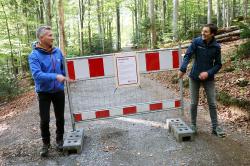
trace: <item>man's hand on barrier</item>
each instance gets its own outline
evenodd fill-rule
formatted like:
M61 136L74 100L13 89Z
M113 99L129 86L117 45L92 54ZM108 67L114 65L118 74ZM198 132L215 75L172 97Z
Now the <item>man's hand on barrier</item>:
M56 77L57 81L61 82L65 82L66 81L70 83L74 83L76 81L74 80L73 80L60 74L59 73Z
M207 79L208 77L208 73L206 72L201 72L199 76L200 79L203 80Z
M185 73L184 72L178 71L178 78L181 79Z
M67 77L66 76L66 81L69 83L75 83L76 81L71 79Z
M66 77L60 74L59 73L56 77L57 81L62 82L64 82L66 79Z

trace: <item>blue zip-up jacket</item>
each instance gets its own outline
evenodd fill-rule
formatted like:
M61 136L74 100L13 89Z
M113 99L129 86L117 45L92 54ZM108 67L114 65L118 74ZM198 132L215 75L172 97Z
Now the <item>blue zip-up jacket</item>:
M183 62L179 71L186 72L188 64L189 63L191 58L194 56L194 58L192 68L189 77L195 80L200 81L201 81L199 78L199 74L202 72L208 72L208 77L205 81L215 80L214 79L214 75L220 70L222 66L221 59L221 50L220 45L215 41L217 40L213 38L211 42L207 44L201 37L198 37L193 40L191 44L188 48L184 57Z
M32 75L33 78L35 82L35 89L37 93L42 92L48 93L52 93L65 90L64 89L64 83L59 82L56 78L57 74L61 74L65 76L64 63L64 61L62 53L59 48L53 48L51 52L47 52L47 51L43 49L38 47L34 47L28 59L30 68Z

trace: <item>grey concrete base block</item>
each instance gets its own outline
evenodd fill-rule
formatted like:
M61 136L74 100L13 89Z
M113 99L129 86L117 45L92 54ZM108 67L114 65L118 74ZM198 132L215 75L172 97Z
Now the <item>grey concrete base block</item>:
M189 141L193 141L194 139L194 132L187 126L183 126L185 127L177 127L172 130L173 132L174 137L175 137L178 142Z
M187 126L183 120L179 118L175 118L173 119L167 119L167 124L169 132L171 132L178 142L189 141L193 141L194 139L194 132L189 128L191 127Z
M178 123L184 122L179 118L170 118L166 120L167 128L170 133L171 131L171 125L169 124Z
M81 153L83 145L83 141L84 135L83 129L76 129L75 131L71 131L65 134L65 137L63 147L63 152L66 154L75 153L79 153L77 154Z

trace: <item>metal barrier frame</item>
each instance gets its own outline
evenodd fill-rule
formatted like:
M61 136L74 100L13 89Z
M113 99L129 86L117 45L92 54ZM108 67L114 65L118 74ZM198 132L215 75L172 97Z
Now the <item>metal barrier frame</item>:
M74 132L76 129L76 123L80 123L75 121L75 118L73 114L74 112L72 105L72 100L70 87L69 85L70 83L67 79L66 82L66 88L69 105L69 109L70 113L72 128ZM178 50L179 66L178 68L174 69L167 69L169 70L168 71L175 70L179 70L180 67L182 63L181 49L181 43L180 44L179 42L178 49L169 48L165 49L146 50L144 51L134 51L137 53L141 53L154 52L168 50ZM79 57L69 58L65 58L64 61L65 70L66 76L67 77L69 78L68 68L67 65L67 61L71 60L80 59L86 59L102 57L109 56L113 56L113 52L112 54L106 54L90 56ZM180 110L180 113L182 117L184 115L184 111L183 92L183 80L182 78L178 80L179 84L179 88L180 94L179 93L180 99L180 107L178 108L171 108L174 110ZM162 112L166 110L161 109L163 110L152 111L154 112L148 112L146 113L142 112L134 114L124 115L115 116L103 118L100 119L110 119L120 117L137 115L142 114L144 114L156 112ZM111 78L116 76L102 76L104 77L95 78L81 79L77 79L80 80L87 80L98 79ZM166 71L167 71L167 70L159 70L155 71L145 72L140 72L140 74L151 73ZM88 119L83 121L84 122L93 121Z

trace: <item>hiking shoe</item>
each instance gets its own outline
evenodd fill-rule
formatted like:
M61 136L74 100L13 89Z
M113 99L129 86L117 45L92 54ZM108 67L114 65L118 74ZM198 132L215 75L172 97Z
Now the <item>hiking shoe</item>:
M226 135L224 131L219 127L215 127L217 128L213 128L212 133L213 134L221 138L225 137Z
M197 134L197 129L196 125L193 125L193 124L190 126L191 130L195 133L193 134Z
M47 157L48 156L48 152L49 150L50 144L43 144L43 145L40 152L40 156L43 157Z
M58 140L60 141L56 141L56 149L59 151L63 151L63 140Z

